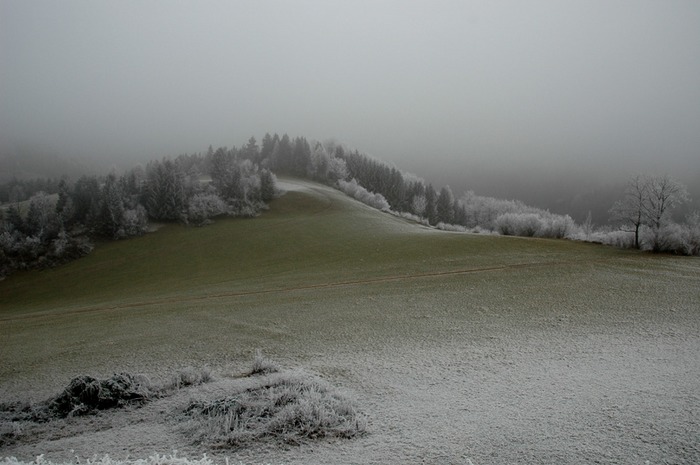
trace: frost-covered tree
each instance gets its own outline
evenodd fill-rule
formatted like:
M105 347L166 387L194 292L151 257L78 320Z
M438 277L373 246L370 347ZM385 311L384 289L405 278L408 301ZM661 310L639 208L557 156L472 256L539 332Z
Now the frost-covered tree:
M117 239L123 236L122 225L124 210L123 192L115 174L111 173L106 179L102 189L100 212L96 224L96 231L99 235L110 238Z
M276 184L276 177L270 170L266 169L262 169L260 172L260 192L261 200L267 203L275 198L277 189Z
M273 151L276 144L279 140L279 137L276 133L274 137L267 133L262 137L261 146L259 156L261 163L269 163L272 156Z
M202 225L207 223L212 218L226 213L228 208L225 202L215 193L206 193L199 193L190 198L188 204L188 211L187 218L190 223L197 225Z
M429 223L429 224L434 225L438 223L437 200L438 197L436 192L432 185L429 184L426 188L425 194L426 202L425 212L425 216Z
M613 221L621 223L620 229L624 231L634 233L634 247L639 249L641 245L640 240L640 232L641 228L645 223L645 203L647 196L647 191L648 187L644 177L637 175L629 180L625 188L624 194L623 198L615 202L610 211Z
M240 161L236 159L234 150L229 151L224 147L216 150L212 158L211 171L210 173L213 183L221 197L226 200L233 200L243 198L244 194L243 175Z
M255 138L251 136L246 145L242 148L240 152L242 157L256 163L259 161L260 149Z
M145 191L146 205L145 205L149 215L153 218L161 220L181 220L186 211L186 202L185 175L179 167L174 161L167 159L160 161L154 161L149 163L147 167L147 178Z
M440 191L437 200L436 208L437 212L437 221L447 224L452 224L454 219L454 197L449 186L444 186Z
M330 160L330 156L323 145L317 141L310 155L310 162L308 174L311 178L324 182L328 179L328 175Z
M686 187L679 182L667 176L655 176L647 179L646 199L644 213L647 224L651 229L652 233L652 249L657 252L661 251L663 242L663 228L670 223L670 214L675 207L689 200L689 196Z
M96 176L83 176L76 181L73 187L73 191L72 195L74 212L74 221L87 226L96 218L99 212L99 205L101 194L100 183Z
M27 236L34 236L38 238L42 241L55 237L61 227L55 209L55 202L50 196L43 192L39 192L31 198L25 222L25 228Z
M670 214L675 207L688 200L688 194L684 185L667 176L645 176L637 175L630 179L626 186L623 198L615 202L610 210L613 221L618 222L621 230L634 233L634 245L638 250L642 245L640 232L644 226L651 228L652 232L651 239L653 250L658 251L661 243L663 227L669 220Z
M411 207L411 212L419 217L424 217L425 215L427 204L427 200L424 194L417 194L413 196Z
M284 134L281 138L277 139L270 156L271 162L271 167L274 171L278 171L281 173L292 173L292 160L293 146L288 135Z
M345 161L341 158L336 157L332 156L329 161L328 174L328 182L333 183L342 180L346 180L349 176L349 172Z

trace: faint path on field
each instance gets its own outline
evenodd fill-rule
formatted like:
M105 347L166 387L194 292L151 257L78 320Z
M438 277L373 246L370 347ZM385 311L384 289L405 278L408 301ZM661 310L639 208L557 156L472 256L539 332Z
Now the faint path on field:
M299 291L369 285L388 282L397 282L428 278L437 278L498 271L544 267L571 265L579 264L582 262L573 260L538 263L520 263L485 267L400 275L382 276L371 278L320 283L296 286L266 289L233 291L186 297L169 297L115 305L105 305L95 306L55 313L45 311L11 317L0 318L1 322L22 320L52 316L60 316L144 307L171 303L175 304L191 302L200 302L226 298L289 293ZM608 261L610 259L592 260L585 260L586 264Z

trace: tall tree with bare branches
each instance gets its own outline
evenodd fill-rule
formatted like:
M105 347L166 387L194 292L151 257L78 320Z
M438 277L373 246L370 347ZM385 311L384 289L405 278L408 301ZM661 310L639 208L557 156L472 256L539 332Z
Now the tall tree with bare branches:
M615 202L610 210L613 220L620 223L621 230L634 233L634 245L637 249L641 248L640 232L642 227L649 227L652 232L652 249L658 252L661 241L661 232L663 227L669 220L670 211L689 199L686 187L681 183L667 176L648 176L636 175L628 181L623 198Z

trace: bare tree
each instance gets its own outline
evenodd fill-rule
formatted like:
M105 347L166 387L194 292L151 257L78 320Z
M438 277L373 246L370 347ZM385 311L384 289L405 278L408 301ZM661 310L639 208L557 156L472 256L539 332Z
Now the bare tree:
M614 221L621 223L621 230L629 232L634 232L635 238L634 242L635 248L640 249L640 231L641 227L644 223L644 205L647 187L644 177L637 175L628 181L624 194L623 199L616 201L613 205L610 211Z
M679 182L667 176L652 177L647 179L646 200L644 206L644 214L647 226L651 227L652 233L652 249L657 252L660 250L663 242L662 228L669 220L669 214L675 207L689 200L689 196L686 187Z
M640 232L643 225L651 228L654 234L652 247L656 250L659 243L661 229L673 208L688 200L688 194L684 185L667 176L652 176L652 177L636 175L627 184L623 199L616 201L610 211L613 219L621 224L621 230L635 233L634 245L638 250L641 246L640 239Z

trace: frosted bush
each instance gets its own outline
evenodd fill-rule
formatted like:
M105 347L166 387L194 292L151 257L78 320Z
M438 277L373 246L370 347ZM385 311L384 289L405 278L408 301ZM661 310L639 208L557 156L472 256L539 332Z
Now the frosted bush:
M197 225L205 224L208 219L227 213L227 204L216 194L208 193L210 194L196 194L189 200L187 213L188 221Z
M497 229L501 235L505 235L531 237L536 236L542 227L542 221L539 215L532 213L506 213L499 216L496 220Z
M400 212L390 211L390 213L398 217L403 218L426 226L430 226L426 218L407 212Z
M353 179L350 181L339 180L338 185L341 191L361 202L374 208L384 211L390 211L390 206L386 199L381 194L369 192L365 188L358 184L357 179Z
M700 255L700 213L696 212L687 217L683 232L682 233L686 248L686 254L696 256Z
M558 215L550 214L549 216L543 219L540 229L537 235L541 237L555 238L559 238L559 239L572 237L576 230L576 224L570 216L566 215Z
M436 228L441 230L455 232L466 232L467 228L463 226L459 225L452 224L440 222L436 225Z
M300 372L284 372L259 377L256 384L232 391L228 396L210 401L192 401L185 411L192 419L186 427L198 442L215 446L241 447L264 439L279 440L291 444L298 444L306 440L328 437L351 438L364 433L366 426L366 418L356 410L351 400L323 380Z
M696 255L700 254L700 232L690 224L681 225L674 223L669 223L658 229L648 228L644 228L642 235L643 249L659 253L668 253L682 255Z
M634 248L634 233L626 231L614 230L601 230L595 232L590 235L590 241L620 248Z

